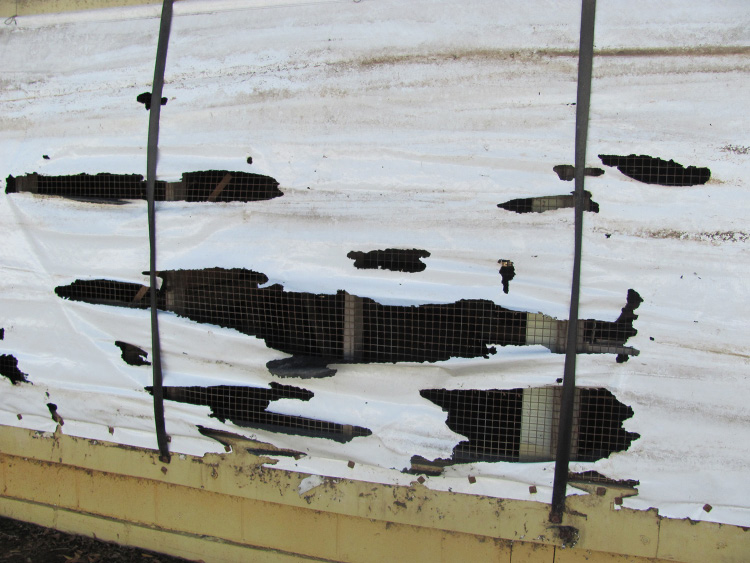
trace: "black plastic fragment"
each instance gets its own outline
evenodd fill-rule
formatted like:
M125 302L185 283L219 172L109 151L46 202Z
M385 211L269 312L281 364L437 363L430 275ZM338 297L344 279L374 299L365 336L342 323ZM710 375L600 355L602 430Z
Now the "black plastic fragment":
M627 156L609 155L598 155L604 165L616 167L623 174L638 181L646 183L667 186L689 186L705 184L711 177L709 168L690 166L686 167L670 159L669 161L645 155L638 155L632 154Z
M609 478L593 470L577 473L573 472L569 473L568 481L571 482L598 483L605 485L613 485L621 487L634 488L640 484L639 480L628 479L618 480Z
M150 110L152 99L152 92L145 92L140 94L136 98L137 102L144 104L146 110ZM161 105L164 106L167 104L168 98L162 96L161 101Z
M3 340L4 338L4 328L0 328L0 340Z
M29 382L26 378L27 374L21 372L18 368L18 361L13 355L4 354L0 356L0 375L2 375L9 379L14 385L23 382Z
M382 250L374 250L366 252L358 251L350 251L346 256L354 261L354 267L360 269L385 269L387 270L414 273L423 271L427 266L420 259L430 257L429 251L418 249L396 249L390 248Z
M148 353L140 348L134 345L121 341L115 341L115 345L121 349L121 355L123 360L129 365L138 366L151 365L151 362L147 361Z
M567 181L573 181L575 177L575 167L572 165L557 165L553 167L553 171L557 174L560 180ZM588 167L584 169L584 175L587 176L597 177L604 174L604 170L600 168Z
M498 262L501 266L499 272L502 278L503 292L507 295L509 292L509 284L511 280L515 277L515 270L513 262L509 260L500 259Z

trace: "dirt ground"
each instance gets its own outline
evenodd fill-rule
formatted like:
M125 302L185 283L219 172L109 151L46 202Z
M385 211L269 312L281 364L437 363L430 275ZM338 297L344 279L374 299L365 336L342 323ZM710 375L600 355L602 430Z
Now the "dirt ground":
M187 560L135 548L121 546L114 543L101 541L86 537L64 533L51 529L6 518L0 517L0 563L7 563L145 563L187 563Z

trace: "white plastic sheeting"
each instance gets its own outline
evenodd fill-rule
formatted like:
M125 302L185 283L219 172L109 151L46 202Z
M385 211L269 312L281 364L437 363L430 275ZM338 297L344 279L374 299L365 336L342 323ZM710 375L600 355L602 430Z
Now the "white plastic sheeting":
M285 196L270 201L222 204L171 202L157 205L158 269L245 268L262 272L288 290L321 293L347 292L390 304L447 303L466 298L488 299L508 308L566 318L572 265L572 209L522 215L500 210L496 204L516 198L567 194L574 185L559 180L551 167L573 161L579 8L572 2L441 1L238 2L179 1L168 55L159 162L159 179L176 180L186 170L242 170L276 177ZM711 169L711 181L700 187L665 187L639 183L612 169L585 182L601 212L585 214L581 318L615 320L631 287L643 296L632 344L641 354L620 365L611 354L579 356L578 384L606 388L635 411L624 427L641 435L627 451L572 468L640 482L638 496L624 500L627 507L658 508L662 515L749 525L750 408L747 195L750 166L748 54L750 15L746 2L631 2L604 2L598 7L588 165L601 166L596 154L644 154ZM14 385L1 376L0 424L50 431L56 427L45 404L56 403L66 433L155 449L149 368L125 365L114 340L128 341L150 352L149 312L65 301L53 289L83 278L147 283L148 253L145 201L98 205L27 194L0 197L2 353L14 355L31 383ZM151 87L159 9L146 7L24 19L1 29L0 174L145 173L147 114L134 98ZM345 364L332 379L282 381L314 392L310 402L279 400L269 410L370 428L373 434L346 443L238 428L209 417L209 408L167 401L166 412L171 451L194 454L224 450L197 432L197 425L234 432L309 454L301 459L280 459L275 467L388 483L409 483L414 477L400 473L414 455L446 458L462 438L445 426L446 413L418 393L422 388L497 389L553 385L563 371L563 356L533 346L500 348L495 356L421 364ZM160 319L166 385L265 385L275 380L264 364L285 356L256 338L162 313ZM549 502L553 464L483 463L451 467L426 483L432 488ZM426 271L414 274L354 269L347 252L391 247L427 249ZM497 260L512 259L517 275L503 294Z

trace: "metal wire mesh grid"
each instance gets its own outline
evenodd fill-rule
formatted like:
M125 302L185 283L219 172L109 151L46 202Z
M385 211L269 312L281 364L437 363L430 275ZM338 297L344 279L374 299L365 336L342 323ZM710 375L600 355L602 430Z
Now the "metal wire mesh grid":
M491 352L490 345L524 344L526 332L526 314L506 310L489 301L477 300L464 300L454 303L441 305L403 306L385 306L365 298L362 305L363 343L360 360L367 362L412 361L416 362L445 360L454 357L487 357Z
M209 171L184 173L181 182L170 182L156 181L154 188L154 200L159 201L224 202L236 201L247 202L272 199L283 195L276 180L268 176L248 173L213 170ZM6 182L6 193L29 192L41 195L59 196L87 201L130 200L146 199L147 187L142 175L101 173L96 175L84 174L61 176L47 176L35 173L17 177L9 176Z
M591 388L583 388L576 391L580 397L580 411L578 428L577 451L574 459L580 461L594 461L603 457L607 457L610 453L627 449L632 441L640 436L636 433L628 432L622 428L622 423L627 419L633 416L633 409L618 401L611 392L605 389Z
M575 207L574 195L555 195L530 198L513 199L503 203L498 204L499 208L521 214L526 213L541 213L558 209L571 208ZM584 192L584 211L598 212L599 208L598 204L592 200L590 192Z
M620 172L629 177L641 182L666 186L688 186L705 184L710 178L710 170L704 167L684 166L672 160L668 161L646 155L638 155L632 154L627 156L611 155L598 155L604 165L617 167Z
M160 272L163 283L157 294L158 306L193 320L231 328L263 338L269 346L293 355L294 365L285 366L285 376L303 376L302 370L319 369L323 376L335 374L319 362L419 362L490 355L492 345L542 344L554 351L564 352L568 323L545 316L509 311L485 300L464 300L448 304L413 306L388 306L341 291L333 295L287 292L279 284L261 288L268 277L250 270L212 268ZM422 395L448 411L447 425L468 439L455 448L453 462L504 460L509 461L541 461L555 459L561 391L558 387L534 389L491 390L423 390ZM222 386L201 388L170 389L166 398L210 406L216 417L255 427L286 428L295 433L329 434L339 436L363 435L329 423L268 413L265 409L275 398L295 398L303 401L309 392L284 386L261 389ZM627 447L633 437L621 429L621 422L633 413L605 390L577 390L571 456L575 460L595 460ZM104 280L79 281L56 289L60 296L94 303L147 308L149 289L139 284ZM640 297L633 291L620 317L616 322L580 321L582 328L579 350L585 340L607 347L628 336Z
M102 279L95 280L78 280L67 286L60 286L55 289L57 295L71 300L97 304L146 309L150 303L150 291L148 287L140 284ZM159 307L164 308L164 298L157 293Z
M461 442L454 448L452 460L455 464L479 461L518 461L521 432L521 415L523 400L523 393L521 389L503 390L454 390L437 389L420 391L422 396L440 406L448 413L446 423L451 430L468 438Z
M496 352L496 346L541 344L557 354L566 352L567 322L543 315L507 310L488 300L463 300L452 303L415 306L385 305L340 291L335 294L319 294L285 291L281 285L259 287L268 280L265 275L250 270L211 268L200 270L159 271L163 283L157 294L157 307L199 322L219 325L261 338L271 347L296 356L352 362L433 362L458 357L486 357ZM617 321L581 320L579 328L578 351L582 353L615 353L620 358L638 352L624 345L627 339L637 333L633 327L634 311L641 299L635 292L629 292L628 303ZM79 280L70 285L57 287L56 292L61 297L92 303L147 308L149 301L149 289L139 284L106 280Z
M448 413L446 423L451 430L468 438L455 446L451 463L463 463L481 461L512 461L529 462L552 461L556 458L562 390L560 386L503 390L452 390L438 389L421 391L422 396L440 406ZM571 444L571 459L577 461L593 461L609 456L612 452L625 450L638 435L622 430L622 422L632 415L632 409L622 404L606 389L576 389L573 408L573 428Z
M141 175L133 174L117 174L101 173L95 175L83 174L64 176L48 176L37 174L31 174L15 178L9 177L6 184L6 193L23 192L29 192L42 195L62 196L71 198L100 200L113 199L146 199L146 185Z

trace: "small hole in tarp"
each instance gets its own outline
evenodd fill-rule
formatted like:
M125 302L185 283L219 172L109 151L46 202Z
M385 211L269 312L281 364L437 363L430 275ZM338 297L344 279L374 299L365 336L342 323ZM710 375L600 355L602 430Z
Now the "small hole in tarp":
M115 345L120 348L122 358L128 365L138 366L151 365L151 362L147 361L148 353L140 348L134 345L121 341L115 341Z
M136 102L144 104L146 110L150 110L152 99L152 92L145 92L138 95L136 99ZM161 105L164 106L167 104L168 98L162 96L161 101Z
M571 208L575 208L575 197L572 195L540 196L541 197L513 199L497 205L499 208L521 214L528 213L541 213L558 209ZM592 200L590 192L584 190L584 211L599 213L599 204Z
M29 382L26 378L27 374L21 372L18 366L18 360L12 355L4 354L0 356L0 374L9 379L14 385L21 382Z
M646 183L667 186L689 186L705 184L710 178L711 174L708 167L684 166L672 160L667 161L662 159L644 155L631 154L627 156L609 155L598 155L604 165L615 167L623 174L638 181Z
M513 262L509 260L500 259L498 262L501 266L499 272L501 276L503 288L503 293L508 294L509 292L509 284L511 280L515 277L515 270Z
M64 421L57 411L57 405L53 403L47 403L47 406L50 412L51 416L54 421L62 426L64 423Z
M374 250L366 252L358 251L350 251L346 256L354 261L354 267L360 269L382 269L396 271L413 273L425 270L426 266L420 259L430 257L429 251L418 249L397 249L390 248L382 250Z
M560 180L567 181L573 181L575 178L575 167L572 165L557 165L553 167L553 171L557 174ZM600 168L589 167L584 169L584 176L598 177L604 174L604 170Z

